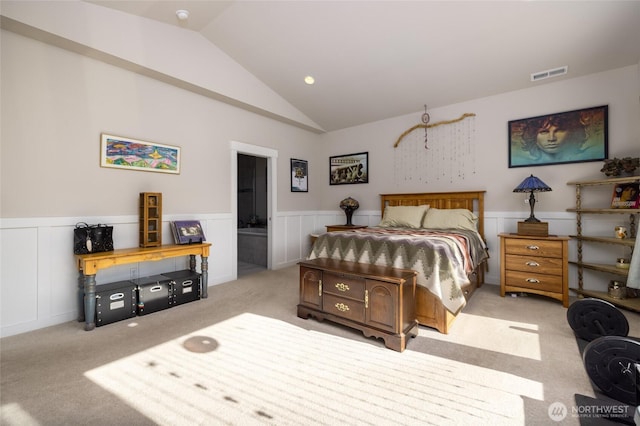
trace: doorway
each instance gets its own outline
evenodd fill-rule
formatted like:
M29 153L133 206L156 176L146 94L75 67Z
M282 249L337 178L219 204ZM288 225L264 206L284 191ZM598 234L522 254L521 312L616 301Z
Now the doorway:
M267 208L268 183L267 178L267 158L239 153L237 157L237 256L238 262L237 273L239 277L262 271L267 268L268 250L268 231Z
M241 276L267 269L272 269L272 256L274 244L273 240L275 224L272 220L273 210L276 204L277 184L276 179L277 151L263 147L231 141L231 175L232 187L231 194L233 230L232 235L232 272L235 277Z

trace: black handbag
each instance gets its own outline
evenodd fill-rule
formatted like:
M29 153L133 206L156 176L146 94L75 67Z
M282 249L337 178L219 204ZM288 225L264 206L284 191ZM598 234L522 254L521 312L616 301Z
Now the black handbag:
M114 251L112 233L113 235L113 226L109 226L101 224L93 225L89 225L86 223L82 222L77 224L74 230L74 254L85 254L112 251Z

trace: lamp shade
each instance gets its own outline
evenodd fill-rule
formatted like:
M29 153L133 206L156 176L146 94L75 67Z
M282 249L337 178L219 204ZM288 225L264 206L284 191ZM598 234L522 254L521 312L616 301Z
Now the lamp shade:
M534 206L536 201L535 199L534 192L547 192L553 190L538 178L532 175L526 178L520 185L512 191L520 193L525 192L530 192L529 200L530 210L530 217L524 221L529 223L533 222L540 222L540 220L534 217Z
M538 178L532 175L523 180L512 192L546 192L553 190L542 181Z

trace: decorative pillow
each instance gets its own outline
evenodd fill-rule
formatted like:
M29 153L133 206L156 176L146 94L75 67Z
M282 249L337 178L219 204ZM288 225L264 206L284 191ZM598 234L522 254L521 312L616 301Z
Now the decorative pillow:
M384 212L382 221L377 225L381 227L399 227L420 228L424 217L429 208L428 204L419 206L386 206Z
M478 217L470 211L465 209L444 209L430 208L426 213L422 224L422 228L433 229L449 229L454 228L469 229L477 232L477 225Z

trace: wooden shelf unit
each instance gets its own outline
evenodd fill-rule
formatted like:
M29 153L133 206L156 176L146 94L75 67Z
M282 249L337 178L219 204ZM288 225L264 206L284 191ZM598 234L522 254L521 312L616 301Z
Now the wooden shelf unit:
M610 264L605 264L586 261L583 256L583 247L585 243L605 244L628 247L633 252L636 242L637 218L640 213L640 208L624 209L613 209L609 207L601 208L582 208L582 192L586 187L610 185L613 189L613 185L618 184L640 182L640 176L614 178L583 181L573 181L566 184L576 186L576 208L568 208L567 211L576 213L577 234L570 237L577 241L577 260L568 262L577 267L578 277L578 284L576 288L570 287L570 290L576 293L581 297L591 297L605 300L617 306L640 313L640 298L633 298L621 299L610 297L607 291L587 290L583 288L584 282L584 270L586 269L612 275L628 277L628 270L616 267L614 261ZM629 215L629 238L621 239L611 237L583 235L582 218L584 214L593 214L600 215L604 214ZM609 205L610 199L606 199Z
M139 247L157 247L162 245L162 194L155 192L144 192L140 193L139 208Z
M620 307L622 307L628 310L640 313L640 297L635 298L619 299L613 298L606 292L587 290L582 290L575 288L571 288L569 289L584 297L589 297L601 299Z

